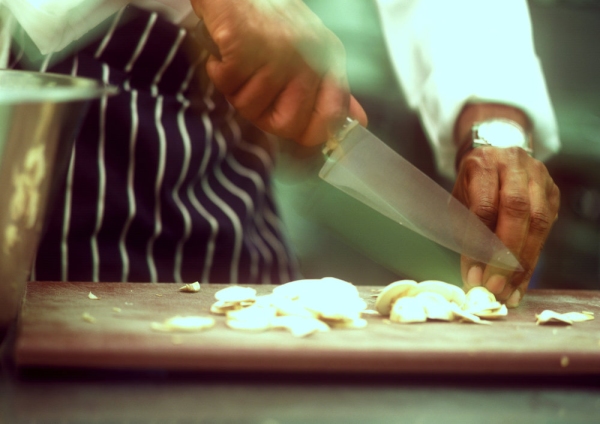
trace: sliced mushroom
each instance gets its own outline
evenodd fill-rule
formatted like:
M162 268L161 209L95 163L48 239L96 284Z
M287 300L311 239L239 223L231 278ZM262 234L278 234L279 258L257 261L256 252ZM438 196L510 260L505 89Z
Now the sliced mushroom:
M96 318L91 315L90 313L86 312L85 311L82 315L82 319L86 322L90 323L94 323L96 322Z
M318 318L319 314L306 308L303 303L297 300L292 300L288 298L282 297L276 297L272 299L272 306L276 308L278 315L283 316L297 316L307 318Z
M390 321L398 323L410 323L425 322L427 319L427 313L423 304L420 300L414 297L401 297L393 303L390 313Z
M467 322L481 324L487 324L487 325L491 324L490 322L482 319L476 315L469 312L463 310L455 304L451 303L452 308L455 315L460 318L461 322Z
M582 322L595 319L594 318L594 314L592 313L588 313L584 311L580 312L582 313L576 312L572 312L564 313L563 316L566 316L574 322Z
M256 301L256 290L250 287L232 286L221 290L214 294L217 300L210 308L211 313L218 315L225 315L228 311L237 310L253 305Z
M167 319L162 323L154 322L151 324L151 328L156 331L165 332L197 332L206 330L214 326L215 321L212 317L192 316L176 316Z
M496 301L495 295L489 291L486 287L481 286L477 286L470 289L466 294L466 300L467 304L491 303Z
M317 295L321 297L331 297L331 296L347 298L348 297L358 296L358 290L354 285L346 281L332 277L325 277L321 279L306 279L293 281L276 287L272 290L274 294L292 299L296 299L302 297L311 297Z
M330 327L323 322L315 318L306 318L298 316L276 316L271 323L272 328L279 328L287 330L295 337L304 337L317 332L326 332L330 331Z
M473 312L473 314L481 318L488 319L497 319L508 315L508 310L505 304L500 304L500 307L496 309L490 309L480 310L476 312Z
M387 317L390 313L393 305L395 301L408 293L412 289L417 286L417 282L413 280L401 280L392 283L382 289L377 298L375 304L375 309L382 315Z
M362 311L366 309L367 305L363 300L358 297L352 298L329 299L325 298L321 299L316 298L300 300L300 301L307 310L314 313L320 318L336 320L351 320L359 318Z
M275 308L271 307L250 306L250 307L237 310L228 311L226 315L227 317L226 323L229 327L237 330L254 331L264 331L271 328L271 323L277 312Z
M456 316L478 323L477 317L471 319L471 314L462 314L462 307L466 301L466 295L461 288L441 281L429 280L418 283L412 280L402 280L391 284L384 288L377 299L375 305L378 312L385 316L389 314L391 322L423 322L429 319L452 321ZM457 309L464 317L456 314Z
M256 289L249 287L238 286L234 285L223 289L215 293L215 298L217 301L230 302L236 302L251 301L255 300L256 296Z
M178 289L182 292L194 293L199 292L201 287L199 282L195 282L190 284L186 284Z
M418 299L423 306L428 319L435 320L451 321L455 318L449 301L445 297L438 293L430 292L420 292L414 299Z
M477 286L469 290L466 295L466 302L462 309L467 312L482 318L489 319L497 319L508 315L507 307L496 300L495 295L486 288L482 286Z
M571 312L567 313L560 313L550 310L545 310L539 314L536 314L536 324L561 323L570 325L576 322L581 322L595 319L593 315L588 313Z
M330 277L317 280L299 280L276 287L273 291L273 300L277 308L281 311L281 315L289 315L292 311L285 311L286 308L293 308L293 315L306 316L310 314L319 318L326 319L348 321L360 318L360 313L367 308L366 302L361 298L355 286L348 282Z
M218 301L211 305L210 312L216 315L225 315L229 311L238 310L248 306L245 306L240 302Z
M459 287L442 281L434 280L427 280L419 283L409 291L408 296L415 296L420 293L427 292L431 292L440 294L449 301L454 303L462 308L466 300L466 296L463 290Z

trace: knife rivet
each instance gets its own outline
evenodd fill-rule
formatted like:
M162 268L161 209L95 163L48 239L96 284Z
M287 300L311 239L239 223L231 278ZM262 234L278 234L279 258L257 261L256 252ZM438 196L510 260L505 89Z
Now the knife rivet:
M323 153L325 156L329 156L333 150L334 150L339 146L340 142L344 140L350 131L358 125L359 125L359 122L348 117L344 125L333 135L329 139L324 146Z

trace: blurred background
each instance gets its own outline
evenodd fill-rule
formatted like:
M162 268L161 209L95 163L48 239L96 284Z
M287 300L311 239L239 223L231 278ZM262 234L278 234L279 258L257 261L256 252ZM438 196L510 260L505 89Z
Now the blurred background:
M600 288L600 89L598 47L600 40L600 2L593 0L529 0L536 48L543 65L550 94L556 113L563 145L561 153L546 163L561 192L561 210L538 265L530 287L590 289ZM365 206L319 181L317 177L319 162L308 158L303 164L281 160L277 170L276 190L284 220L299 258L301 269L305 277L335 276L359 284L387 284L398 279L440 279L457 284L461 283L458 255L423 238L380 216ZM349 79L352 91L369 115L369 129L423 171L450 190L452 183L443 179L436 173L431 150L427 144L417 117L409 111L393 74L379 26L376 9L369 0L304 0L343 41L347 51Z

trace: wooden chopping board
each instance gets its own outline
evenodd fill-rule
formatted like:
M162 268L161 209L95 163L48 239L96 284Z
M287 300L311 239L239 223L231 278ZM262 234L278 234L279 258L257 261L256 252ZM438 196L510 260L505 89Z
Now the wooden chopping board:
M252 334L227 328L223 317L216 317L216 326L202 333L186 334L165 334L151 330L151 323L177 315L208 315L216 291L226 286L220 285L203 285L200 293L181 293L177 284L32 282L28 284L15 345L15 359L18 367L65 367L215 371L406 373L442 373L479 374L483 373L558 374L600 373L600 292L593 291L531 290L517 310L509 310L509 316L488 326L462 323L431 322L420 324L391 324L382 317L369 315L367 328L362 330L336 330L297 339L281 329ZM593 311L599 319L566 326L561 325L539 326L535 325L535 314L550 308L558 312ZM359 287L361 295L373 309L375 287ZM255 286L259 294L271 293L273 286ZM91 324L81 318L85 311L97 321ZM100 298L94 301L87 298L90 291Z

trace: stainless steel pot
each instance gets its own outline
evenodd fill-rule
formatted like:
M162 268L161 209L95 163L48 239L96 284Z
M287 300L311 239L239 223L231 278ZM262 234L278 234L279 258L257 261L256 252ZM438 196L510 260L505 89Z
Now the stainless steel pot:
M64 177L74 139L91 100L116 93L116 89L94 80L47 73L9 70L0 70L0 338L16 317L20 306L43 229L49 204L52 200L54 191Z

